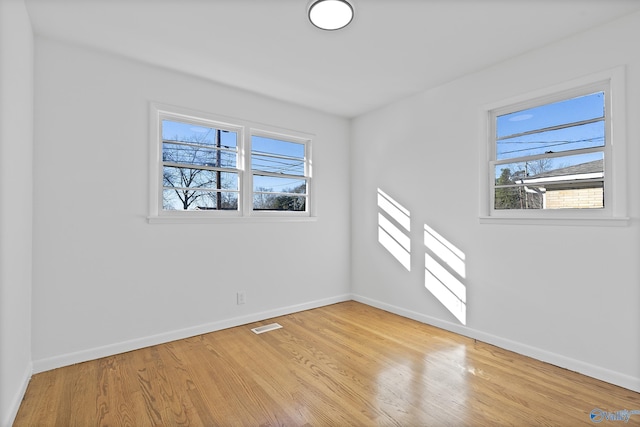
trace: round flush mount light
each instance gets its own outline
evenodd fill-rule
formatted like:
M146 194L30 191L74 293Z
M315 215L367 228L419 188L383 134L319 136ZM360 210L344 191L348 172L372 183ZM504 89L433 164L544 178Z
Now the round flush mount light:
M308 13L309 19L313 25L324 30L337 30L345 27L353 20L354 12L352 5L345 0L314 0L309 7Z

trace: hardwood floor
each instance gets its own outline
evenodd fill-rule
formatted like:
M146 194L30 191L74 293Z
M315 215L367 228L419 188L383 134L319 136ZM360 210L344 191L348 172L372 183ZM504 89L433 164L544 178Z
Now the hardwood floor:
M216 332L41 373L33 376L15 421L14 426L327 426L524 426L529 425L562 426L595 425L589 418L594 407L611 412L622 410L640 410L640 394L451 333L351 301ZM257 335L249 330L254 327L278 321L284 328ZM627 423L604 420L601 425L640 425L640 414L633 414Z

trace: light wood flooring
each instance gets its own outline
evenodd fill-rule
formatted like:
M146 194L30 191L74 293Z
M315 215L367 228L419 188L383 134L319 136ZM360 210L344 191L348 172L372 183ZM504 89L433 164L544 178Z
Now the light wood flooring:
M80 426L452 426L564 426L597 425L589 419L595 407L605 411L640 410L640 394L355 302L350 301L87 362L34 375L29 385L14 426ZM257 335L250 328L278 321L284 328ZM640 425L639 415L632 415L628 423L605 420L598 425Z

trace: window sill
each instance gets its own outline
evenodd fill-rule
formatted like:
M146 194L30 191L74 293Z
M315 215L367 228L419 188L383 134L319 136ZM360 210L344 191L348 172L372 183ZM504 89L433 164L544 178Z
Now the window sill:
M158 216L151 216L146 218L149 224L219 224L242 223L274 223L297 222L317 222L317 217L307 216L244 216L206 217L202 216L198 217L159 216Z
M584 217L540 217L536 218L530 217L512 217L490 216L481 216L479 219L480 224L495 224L518 225L539 225L554 226L558 225L563 226L603 226L624 227L630 224L630 217L592 217L588 218Z

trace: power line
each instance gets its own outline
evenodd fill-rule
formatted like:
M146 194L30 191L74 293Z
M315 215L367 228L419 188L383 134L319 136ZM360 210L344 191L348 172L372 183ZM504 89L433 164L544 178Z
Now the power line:
M497 142L497 144L509 144L513 143L522 144L547 144L541 146L524 148L516 150L506 151L500 151L500 154L507 154L535 150L539 150L547 148L565 145L582 143L583 142L594 142L600 140L604 140L604 137L598 137L596 138L592 138L579 140L567 141L512 141L508 142L504 141L500 142Z

